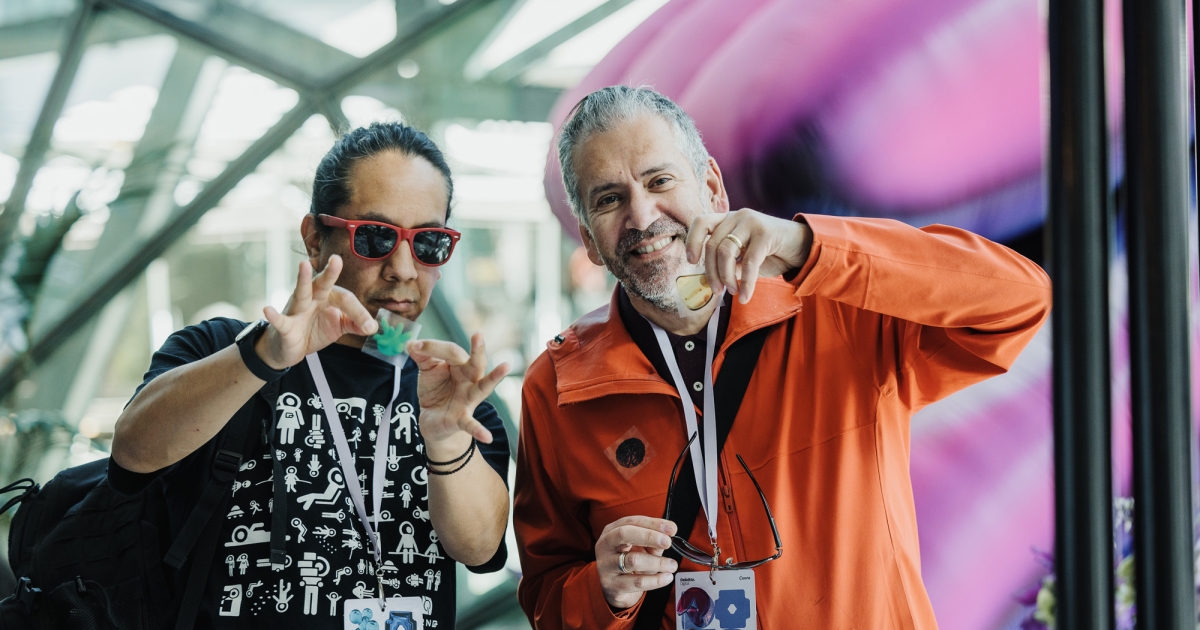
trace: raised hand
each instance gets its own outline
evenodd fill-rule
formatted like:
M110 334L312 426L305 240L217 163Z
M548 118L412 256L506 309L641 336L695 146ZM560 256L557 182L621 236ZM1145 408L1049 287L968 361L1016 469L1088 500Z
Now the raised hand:
M296 286L282 314L271 306L264 307L264 314L270 326L256 347L264 362L276 369L293 366L301 361L308 354L322 349L347 334L364 335L374 334L378 326L374 318L351 292L335 284L343 265L341 257L333 254L322 272L314 276L311 264L307 260L300 264Z
M802 266L806 260L811 243L811 230L805 223L780 219L749 209L702 215L692 222L685 245L688 262L694 264L704 255L705 271L710 286L716 291L723 286L732 293L739 295L739 299L744 305L751 298L757 278L777 276Z
M412 341L407 346L407 351L420 370L417 389L420 407L420 431L431 454L446 442L462 442L468 434L484 444L492 442L492 434L473 417L475 407L487 397L510 370L510 366L504 362L488 373L484 343L479 333L472 336L470 354L454 343L436 340Z

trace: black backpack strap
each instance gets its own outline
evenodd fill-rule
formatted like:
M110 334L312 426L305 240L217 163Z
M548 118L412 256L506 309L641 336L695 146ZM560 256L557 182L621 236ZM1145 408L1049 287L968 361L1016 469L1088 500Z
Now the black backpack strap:
M4 514L13 506L22 503L27 499L37 494L39 490L38 484L31 478L22 478L0 489L0 496L10 492L19 491L22 493L6 501L0 508L0 515Z
M231 483L242 462L248 437L254 436L251 428L255 399L251 398L246 404L242 406L230 421L229 430L225 431L213 462L211 475L195 506L165 556L164 562L177 571L183 566L212 516L218 509L220 503L231 489Z
M219 484L216 499L207 512L201 513L202 503L197 503L184 527L196 526L197 533L184 552L184 560L194 548L193 559L183 591L176 626L177 630L191 629L200 606L216 547L223 519L211 517L223 511L231 491L232 473L229 478ZM255 398L251 398L230 421L231 425L222 440L221 453L231 446L238 450L230 452L237 457L238 464L233 467L235 474L244 454L252 452L258 437L255 430L254 416ZM273 410L279 389L278 380L264 386L258 393ZM213 463L213 476L201 497L201 502L217 481L217 462ZM180 545L178 538L172 546L172 552Z
M770 328L762 328L754 331L734 343L726 352L724 363L713 387L715 404L718 453L723 449L745 394ZM687 539L693 530L701 506L701 502L695 482L691 458L684 458L674 487L670 518L678 527L678 536ZM670 599L673 584L646 593L634 625L634 630L656 630L661 627L665 609ZM681 557L672 549L668 549L665 555L679 561Z

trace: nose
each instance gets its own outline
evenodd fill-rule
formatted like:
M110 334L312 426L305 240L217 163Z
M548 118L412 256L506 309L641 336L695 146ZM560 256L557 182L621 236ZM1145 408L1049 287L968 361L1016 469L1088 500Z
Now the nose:
M417 279L416 261L412 254L411 247L407 241L401 241L393 252L385 260L383 271L387 280L395 281L408 281Z
M641 186L633 187L629 200L629 209L626 220L626 228L643 231L660 218L662 215L653 196Z

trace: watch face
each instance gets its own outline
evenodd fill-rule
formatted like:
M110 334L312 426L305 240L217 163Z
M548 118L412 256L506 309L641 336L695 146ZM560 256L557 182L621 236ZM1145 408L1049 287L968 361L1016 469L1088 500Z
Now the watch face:
M262 324L262 320L261 320L248 324L235 338L235 343L240 341L258 327Z

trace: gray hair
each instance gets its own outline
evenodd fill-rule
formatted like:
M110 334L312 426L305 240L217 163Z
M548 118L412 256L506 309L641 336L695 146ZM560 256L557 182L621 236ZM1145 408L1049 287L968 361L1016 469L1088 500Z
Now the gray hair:
M561 129L557 145L563 181L572 211L581 222L585 217L575 162L575 151L594 134L610 130L616 123L628 121L642 114L656 114L671 124L680 148L687 157L696 176L703 179L707 170L709 156L695 123L687 113L669 98L648 87L631 87L618 85L600 89L584 97L574 108Z

